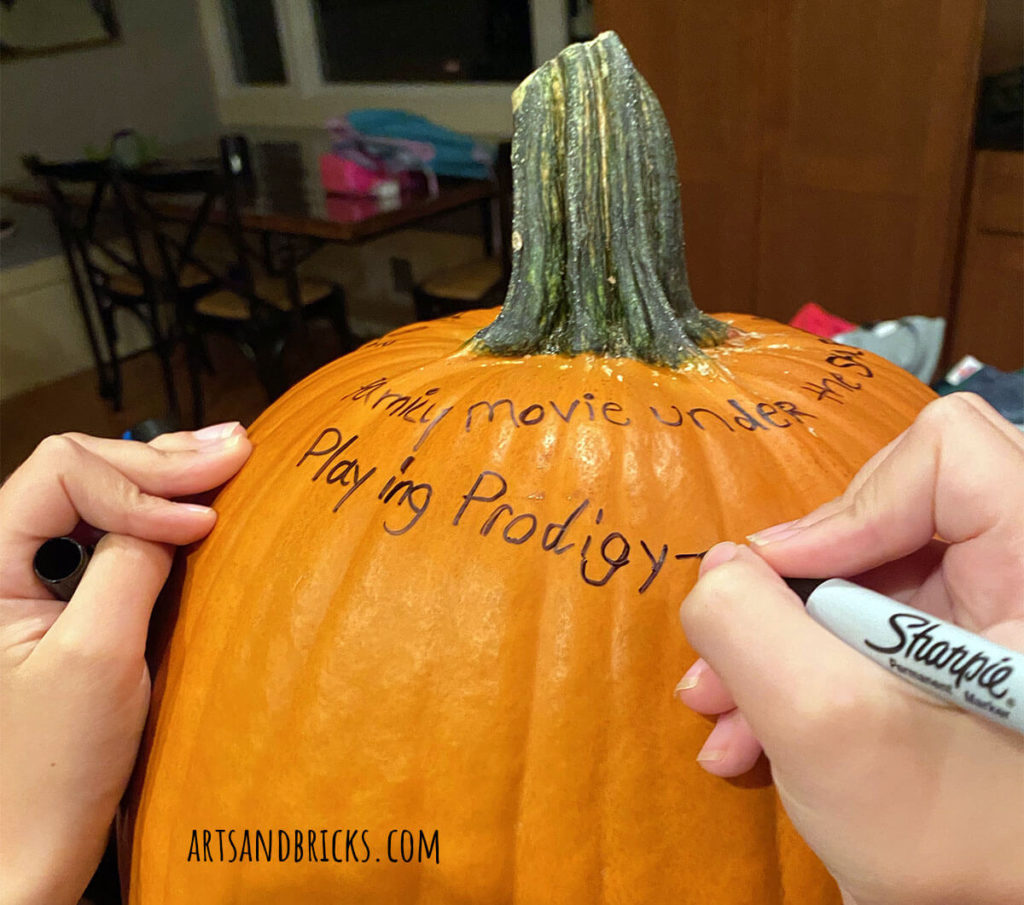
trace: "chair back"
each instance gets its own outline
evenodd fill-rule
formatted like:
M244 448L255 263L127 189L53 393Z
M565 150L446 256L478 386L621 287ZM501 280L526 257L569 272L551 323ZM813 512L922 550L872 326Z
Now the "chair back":
M24 166L42 187L68 262L75 288L80 295L87 287L94 298L108 293L112 277L126 273L136 278L149 298L155 298L156 287L138 243L130 240L127 248L118 240L122 238L123 226L116 215L117 195L114 172L107 161L80 160L65 162L42 162L37 156L23 157Z
M160 167L147 167L135 170L125 170L116 175L124 199L128 231L145 231L153 236L169 285L180 289L185 268L195 268L207 275L211 283L230 290L249 301L251 317L257 317L264 304L256 294L252 261L259 259L259 252L249 246L239 212L239 187L236 180L217 169L194 167L173 170ZM229 254L226 260L214 260L197 249L198 241L212 227L222 227L229 243Z
M222 190L217 173L201 169L176 171L120 169L115 171L115 190L118 195L126 234L134 248L141 250L144 246L155 250L161 278L169 292L177 296L185 270L189 266L200 268L213 281L216 277L209 265L199 259L196 253L196 243L208 224L210 214ZM156 203L157 199L170 195L181 197L181 211L172 216L163 204Z

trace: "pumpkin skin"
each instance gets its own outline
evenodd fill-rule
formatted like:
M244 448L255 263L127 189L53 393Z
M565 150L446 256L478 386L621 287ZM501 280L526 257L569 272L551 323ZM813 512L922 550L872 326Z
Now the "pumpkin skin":
M806 512L839 493L868 457L899 433L934 394L911 376L875 356L748 315L720 315L734 338L677 368L591 354L496 357L477 354L465 344L497 313L471 313L399 330L323 368L283 396L252 426L252 459L216 499L219 521L209 537L180 560L153 627L153 705L120 831L131 902L668 903L839 902L833 882L789 824L764 776L729 784L706 774L693 762L709 724L673 700L673 686L694 657L678 625L677 608L697 576L697 552ZM437 861L389 862L388 835L392 829L437 834ZM327 863L308 860L310 830L326 843ZM273 832L273 861L255 844L254 831ZM290 835L291 858L278 861L278 829ZM305 858L294 860L294 831L302 833ZM345 830L362 830L346 860ZM212 831L207 862L202 830Z

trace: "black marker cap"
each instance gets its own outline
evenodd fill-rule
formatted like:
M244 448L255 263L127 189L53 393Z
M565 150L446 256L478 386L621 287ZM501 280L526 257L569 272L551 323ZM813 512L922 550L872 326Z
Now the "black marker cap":
M828 579L816 578L785 578L783 579L792 591L798 595L804 604L806 604L811 594L823 583Z
M33 561L34 573L51 591L59 600L66 601L70 600L85 570L90 558L90 550L72 538L67 536L48 539L38 549Z

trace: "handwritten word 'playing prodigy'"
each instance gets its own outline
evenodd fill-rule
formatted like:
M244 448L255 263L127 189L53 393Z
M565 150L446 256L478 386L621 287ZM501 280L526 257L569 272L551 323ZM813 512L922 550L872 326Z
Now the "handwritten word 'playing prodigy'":
M578 576L588 585L601 588L623 569L635 574L639 593L647 591L668 562L698 558L703 552L674 552L667 543L654 543L621 530L607 530L604 507L587 497L554 519L530 510L529 505L509 495L509 481L498 471L486 469L479 471L460 494L442 505L451 506L451 528L474 528L481 537L508 545L510 549L528 549L531 545L559 557L572 551L571 559L578 557ZM435 485L410 477L415 456L406 456L396 472L379 484L380 467L355 453L358 435L346 436L336 427L322 429L296 462L296 467L314 465L310 481L343 488L331 511L337 513L353 496L373 493L377 502L388 509L381 527L392 536L401 536L417 525L435 500Z

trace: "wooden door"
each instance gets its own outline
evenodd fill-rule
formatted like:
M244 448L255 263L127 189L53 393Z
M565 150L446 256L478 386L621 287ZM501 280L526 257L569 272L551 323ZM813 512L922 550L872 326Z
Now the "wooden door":
M983 362L1007 371L1016 370L1024 366L1024 203L1024 152L984 150L977 153L973 170L971 201L960 273L960 293L953 322L948 361L953 363L970 353Z
M947 315L960 225L984 11L983 0L717 0L598 0L598 25L617 31L663 102L677 145L691 271L697 303L710 310L747 310L786 321L803 302L812 300L856 323L908 314Z
M675 140L681 186L687 258L692 286L698 306L707 311L754 311L757 282L757 226L760 194L764 99L762 83L766 52L763 41L768 19L766 3L754 0L599 0L596 10L599 28L617 30L638 68L652 86L664 109Z

